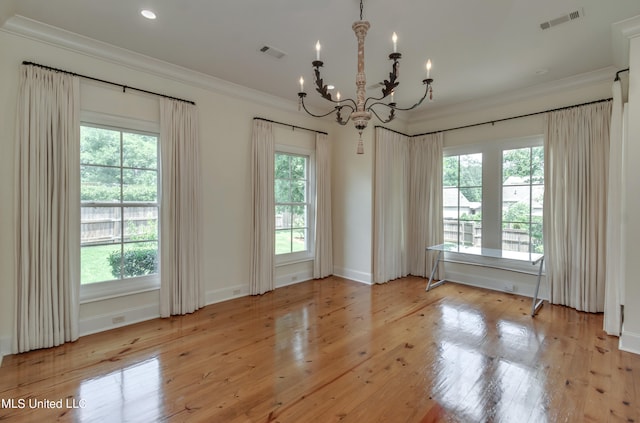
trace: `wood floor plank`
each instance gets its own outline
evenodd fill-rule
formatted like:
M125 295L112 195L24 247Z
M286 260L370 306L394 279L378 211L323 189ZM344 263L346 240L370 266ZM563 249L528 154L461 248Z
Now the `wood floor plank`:
M120 421L141 422L390 422L425 422L434 414L440 422L640 422L640 356L618 351L617 338L604 335L601 316L545 304L534 319L529 314L530 298L449 283L425 293L425 279L408 277L382 285L370 286L335 277L292 285L258 297L244 297L206 307L190 315L150 321L89 336L56 348L5 357L0 368L0 421L31 422L55 421L66 422ZM64 401L63 408L43 407L43 400ZM30 407L28 402L40 400L40 407Z

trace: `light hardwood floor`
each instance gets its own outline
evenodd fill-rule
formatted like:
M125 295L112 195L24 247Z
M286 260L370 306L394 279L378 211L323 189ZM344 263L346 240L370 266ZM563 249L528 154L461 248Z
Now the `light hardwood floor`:
M150 321L86 337L60 347L5 357L0 370L0 421L33 422L69 421L84 422L341 422L640 422L640 356L618 351L617 338L604 335L601 316L545 304L535 319L529 316L530 298L449 283L425 293L425 280L410 277L373 287L334 277L278 289L261 297L247 297L209 306L191 315Z

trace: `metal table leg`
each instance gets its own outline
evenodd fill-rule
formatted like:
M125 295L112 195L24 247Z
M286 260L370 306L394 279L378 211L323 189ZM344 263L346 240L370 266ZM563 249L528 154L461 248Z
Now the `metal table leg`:
M537 298L539 293L539 289L541 280L542 269L544 261L544 256L539 259L539 269L537 277L537 283L535 291L532 302L532 306L531 315L533 318L535 315L537 310L544 304L542 299L538 300Z
M428 291L432 288L434 288L444 283L445 281L446 280L442 279L437 282L432 284L433 279L436 271L437 271L441 259L442 251L440 250L439 249L437 257L436 262L433 267L426 289L426 291Z

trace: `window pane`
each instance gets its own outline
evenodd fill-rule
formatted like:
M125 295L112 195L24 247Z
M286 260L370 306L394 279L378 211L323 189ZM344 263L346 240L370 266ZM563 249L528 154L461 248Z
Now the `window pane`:
M459 223L457 219L444 218L444 243L458 243L458 227Z
M291 179L306 179L306 158L301 156L291 156L290 162L291 168Z
M120 166L120 132L115 130L100 128L81 126L80 155L80 162L83 164L88 164L108 166Z
M306 203L306 181L292 181L291 188L291 202L298 203Z
M276 255L279 254L287 254L292 252L292 247L291 242L292 238L291 234L291 230L287 229L288 230L276 230L275 237L275 251Z
M532 252L541 254L544 253L543 240L543 226L541 223L541 216L540 218L540 223L536 223L531 225L531 244Z
M123 201L142 202L157 202L157 171L151 170L123 169Z
M143 241L158 240L158 211L157 207L129 207L124 209L124 233L125 241Z
M123 166L126 167L152 169L157 169L157 148L157 136L131 133L123 133Z
M544 148L541 146L537 147L532 147L532 183L544 184Z
M530 224L512 224L510 225L504 225L502 235L502 249L512 251L529 252L530 240Z
M458 156L451 156L447 157L444 157L443 168L443 187L456 187L458 184Z
M291 157L285 154L277 153L275 155L275 178L280 179L290 179L290 171L289 158Z
M479 154L460 155L460 187L482 187L482 154L478 153Z
M81 180L81 201L100 202L120 202L120 170L117 168L109 168L93 166L80 166Z
M304 251L308 250L306 241L307 237L306 238L307 230L305 229L296 229L292 231L293 235L292 242L292 252L297 252Z
M443 212L444 222L444 241L450 243L457 243L468 246L482 246L482 223L482 153L465 155L444 157L443 166L443 177L444 183L443 194L444 208Z
M461 188L459 196L459 208L460 217L465 216L479 216L479 212L481 211L482 193L482 188Z
M530 187L528 186L507 186L503 187L502 217L503 223L516 222L529 223L530 217Z
M444 188L443 193L443 197L444 207L443 214L444 218L453 218L457 219L459 215L458 214L459 190L456 188Z
M124 244L124 254L122 258L122 268L123 278L127 278L155 274L158 272L158 243L154 241L149 242L131 243Z
M278 178L275 182L274 192L275 194L275 203L287 203L292 202L291 198L290 185L290 180L286 179L283 180Z
M276 206L275 215L276 222L275 223L275 228L280 229L291 228L291 216L292 218L291 206L284 206L278 205L280 206Z
M530 184L531 164L531 150L528 146L527 148L508 150L503 151L503 184L506 185Z
M119 207L81 207L81 246L110 243L119 243L121 239L121 220Z
M120 278L120 244L112 245L90 245L81 247L81 284L87 284L106 281ZM114 266L111 265L113 260Z
M302 228L307 226L306 211L306 206L293 206L292 209L293 214L292 219L292 228Z

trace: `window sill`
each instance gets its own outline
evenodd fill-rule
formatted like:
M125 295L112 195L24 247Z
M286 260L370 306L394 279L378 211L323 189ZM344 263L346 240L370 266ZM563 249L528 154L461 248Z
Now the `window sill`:
M160 275L152 275L122 280L101 282L83 285L80 288L80 304L95 302L110 299L137 294L161 289L160 288Z
M275 267L281 267L300 263L309 262L313 262L315 257L311 257L307 256L308 257L303 257L286 259L278 260L276 257Z

